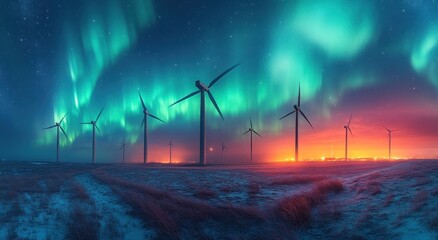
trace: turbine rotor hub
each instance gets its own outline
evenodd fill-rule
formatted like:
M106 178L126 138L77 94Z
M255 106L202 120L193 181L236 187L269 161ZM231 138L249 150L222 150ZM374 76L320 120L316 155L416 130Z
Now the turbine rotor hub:
M198 79L195 83L195 86L202 91L207 91L209 90L208 86L203 83L199 80Z

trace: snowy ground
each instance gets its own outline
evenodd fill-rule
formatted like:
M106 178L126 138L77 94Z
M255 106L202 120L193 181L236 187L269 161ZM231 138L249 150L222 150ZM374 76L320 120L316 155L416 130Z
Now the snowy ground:
M260 165L213 166L199 167L194 166L136 165L24 163L0 162L0 239L231 239L432 239L438 239L438 161L417 160L411 161L377 162L319 162Z

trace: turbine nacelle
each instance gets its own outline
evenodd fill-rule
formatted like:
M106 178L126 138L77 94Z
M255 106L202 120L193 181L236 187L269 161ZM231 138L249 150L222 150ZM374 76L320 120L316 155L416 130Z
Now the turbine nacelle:
M209 87L207 86L199 80L198 79L195 83L195 85L199 90L204 91L209 91Z
M299 106L295 105L292 107L296 110L299 110L301 108Z

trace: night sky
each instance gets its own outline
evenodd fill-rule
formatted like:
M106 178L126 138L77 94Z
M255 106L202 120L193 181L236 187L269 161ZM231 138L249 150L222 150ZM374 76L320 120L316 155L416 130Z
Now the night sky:
M0 0L0 159L54 161L56 157L56 129L43 130L67 115L62 125L70 140L61 135L60 161L91 162L92 126L79 124L95 119L101 108L106 107L97 123L102 133L96 135L96 162L121 162L120 143L126 138L126 152L129 162L142 162L142 109L138 94L139 90L149 111L167 123L149 119L149 160L167 163L169 142L173 138L173 161L194 162L198 160L199 128L199 95L169 108L170 104L196 90L194 81L199 80L207 84L224 70L238 63L243 63L222 78L211 90L224 116L223 122L210 100L206 99L208 162L220 162L221 137L228 148L225 152L225 162L249 162L249 135L241 135L248 129L250 115L255 129L264 138L254 138L254 159L259 162L291 160L294 155L294 118L278 119L292 110L297 101L299 82L301 86L301 108L313 124L314 130L300 118L300 156L305 159L320 159L324 157L344 157L345 125L352 113L351 128L354 134L349 139L349 153L352 158L362 157L383 158L388 156L388 136L384 127L399 130L393 133L393 156L400 158L438 158L438 2L431 0L378 0L227 1L114 0L98 1Z

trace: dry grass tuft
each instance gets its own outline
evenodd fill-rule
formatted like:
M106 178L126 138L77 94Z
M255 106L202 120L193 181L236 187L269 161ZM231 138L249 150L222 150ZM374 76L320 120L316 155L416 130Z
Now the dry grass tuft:
M205 202L195 199L191 199L178 195L156 189L152 187L134 183L109 175L102 171L93 171L93 176L98 180L112 187L113 191L136 210L133 214L141 217L146 225L151 224L155 226L160 235L165 238L176 238L182 229L193 229L199 227L206 221L213 221L220 225L235 226L236 228L241 224L245 223L245 225L250 221L261 221L265 218L258 210L250 208L241 208L230 206L212 206Z
M417 211L421 210L421 209L427 202L428 197L428 193L425 191L419 191L415 196L412 201L411 210L413 211Z
M276 213L283 217L286 221L291 223L295 226L309 226L311 219L311 211L313 207L325 201L326 198L329 193L340 193L344 188L342 182L338 180L330 180L319 183L312 191L296 196L286 198L279 203L276 210Z
M79 183L75 180L73 180L73 182L71 184L71 189L73 193L78 199L83 200L89 200L90 198L90 197L87 192L85 188Z
M90 240L99 239L99 233L100 225L99 218L97 214L95 209L87 209L82 206L77 205L72 208L72 210L69 221L67 226L66 239L72 240L77 239Z
M194 194L193 195L198 198L203 199L208 199L212 198L216 196L216 194L213 190L202 188L198 188Z

